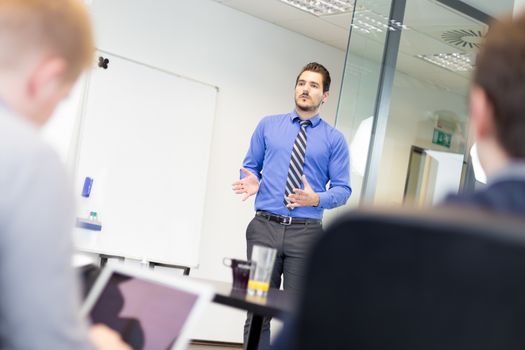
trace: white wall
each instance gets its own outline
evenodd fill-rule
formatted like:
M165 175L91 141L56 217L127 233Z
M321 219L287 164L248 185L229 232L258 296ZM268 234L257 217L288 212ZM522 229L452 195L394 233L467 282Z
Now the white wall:
M231 183L236 179L253 130L263 115L292 111L293 105L293 91L296 75L302 66L311 61L318 61L328 68L332 76L332 94L321 115L332 124L334 120L344 61L344 52L209 0L94 0L92 6L98 48L218 86L219 92L207 183L192 183L192 169L180 169L187 174L187 181L180 186L206 186L207 190L199 268L192 270L191 275L204 278L229 281L231 277L229 270L221 265L224 256L245 258L245 228L253 214L253 199L244 203L231 192ZM239 325L209 331L210 338L228 341L240 341L241 330ZM198 120L180 120L184 122L198 123ZM230 322L225 318L222 324Z

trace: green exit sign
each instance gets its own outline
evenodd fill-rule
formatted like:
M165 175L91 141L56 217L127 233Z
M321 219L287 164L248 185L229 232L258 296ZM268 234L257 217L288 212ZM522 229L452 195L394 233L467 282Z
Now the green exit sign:
M435 128L433 134L433 136L432 143L443 146L447 148L450 148L452 139L452 134L443 131Z

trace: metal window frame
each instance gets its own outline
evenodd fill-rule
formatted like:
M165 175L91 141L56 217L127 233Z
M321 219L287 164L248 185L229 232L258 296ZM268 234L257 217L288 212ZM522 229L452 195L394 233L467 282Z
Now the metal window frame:
M368 152L367 164L364 176L360 200L360 204L372 203L374 199L378 175L378 171L385 138L391 99L391 95L396 68L401 36L401 30L388 31L386 36L381 69L380 74L378 91L376 100L372 130ZM392 0L389 17L389 21L393 20L397 22L403 23L406 5L406 0Z

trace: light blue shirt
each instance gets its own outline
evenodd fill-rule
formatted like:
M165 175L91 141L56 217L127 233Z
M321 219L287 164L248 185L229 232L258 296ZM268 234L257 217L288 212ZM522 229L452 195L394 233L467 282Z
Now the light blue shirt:
M80 295L75 274L71 265L71 257L73 252L72 231L74 216L74 202L68 187L67 175L57 155L50 147L40 140L36 129L29 121L6 110L0 102L0 298L0 348L14 350L28 349L81 350L93 348L89 341L86 323L80 316Z
M255 209L270 212L275 214L296 217L318 219L322 218L324 209L328 209L344 205L351 194L348 147L342 134L323 120L317 115L309 120L313 123L306 128L307 142L304 170L305 175L312 188L320 197L319 207L300 207L290 210L284 206L284 194L293 144L300 130L299 115L294 111L288 114L263 117L252 135L249 149L242 165L259 178L260 185L255 202Z

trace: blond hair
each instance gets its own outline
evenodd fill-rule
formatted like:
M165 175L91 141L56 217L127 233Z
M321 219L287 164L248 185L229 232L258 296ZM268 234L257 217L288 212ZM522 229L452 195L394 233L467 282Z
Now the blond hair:
M81 0L0 0L0 68L7 68L14 67L24 56L34 52L59 56L67 62L67 67L65 79L75 80L81 72L91 64L94 47L92 32L88 11Z

